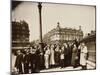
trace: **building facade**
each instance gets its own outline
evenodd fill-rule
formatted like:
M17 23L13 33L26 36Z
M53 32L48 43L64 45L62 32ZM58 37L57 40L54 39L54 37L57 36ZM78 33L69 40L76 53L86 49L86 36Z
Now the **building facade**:
M43 40L44 43L51 44L61 44L65 42L72 42L76 39L81 40L83 37L83 31L81 29L81 25L78 30L70 28L61 28L59 22L57 24L57 27L53 29L44 35Z
M29 29L28 24L24 21L19 21L21 22L16 21L12 21L12 50L16 50L20 49L20 50L28 46L29 44L29 37L30 33L29 35Z

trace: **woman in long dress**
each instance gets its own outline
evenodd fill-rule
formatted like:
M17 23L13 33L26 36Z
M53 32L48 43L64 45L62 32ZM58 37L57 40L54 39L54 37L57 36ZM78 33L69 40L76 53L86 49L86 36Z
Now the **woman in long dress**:
M46 50L44 55L45 63L45 68L48 69L49 67L49 61L50 51L50 47L48 46Z
M52 69L55 65L54 54L55 54L54 49L54 45L51 45L50 52L50 65Z
M55 50L55 64L57 68L60 64L60 50L61 50L59 46L58 44Z
M74 69L76 66L77 53L78 51L76 45L74 43L72 51L72 57L71 64L73 67Z

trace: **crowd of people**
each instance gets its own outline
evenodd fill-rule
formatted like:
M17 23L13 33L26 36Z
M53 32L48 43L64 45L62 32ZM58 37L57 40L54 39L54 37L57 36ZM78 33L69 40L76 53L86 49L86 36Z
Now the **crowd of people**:
M88 53L87 48L85 44L86 43L81 43L75 42L73 43L64 43L61 45L54 44L48 45L46 45L43 49L42 51L40 48L41 47L36 45L28 48L27 48L22 51L21 50L17 50L17 54L15 63L15 67L17 70L19 74L25 73L23 74L25 74L38 72L43 69L47 69L59 67L62 68L70 66L74 66L72 67L75 68L79 66L82 66L82 70L83 68L85 71L86 67L86 61L88 56L87 55Z

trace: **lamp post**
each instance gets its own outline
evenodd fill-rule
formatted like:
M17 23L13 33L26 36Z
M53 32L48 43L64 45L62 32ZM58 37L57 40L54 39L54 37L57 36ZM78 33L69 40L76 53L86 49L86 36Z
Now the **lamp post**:
M41 15L42 5L41 4L43 3L39 2L38 4L39 16L40 29L40 44L39 42L40 46L40 58L39 62L38 66L39 64L39 69L43 69L44 65L43 54L43 47L42 34L42 19Z
M41 4L43 3L39 2L38 4L39 16L40 29L40 44L39 42L40 46L40 51L44 51L42 49L43 40L42 42L42 19L41 15L42 5Z

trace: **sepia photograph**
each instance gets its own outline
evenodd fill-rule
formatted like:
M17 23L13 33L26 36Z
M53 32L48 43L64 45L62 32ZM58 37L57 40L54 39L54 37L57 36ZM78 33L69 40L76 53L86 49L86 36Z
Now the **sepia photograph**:
M11 5L11 74L13 75L24 74L43 73L56 72L60 72L65 71L63 72L73 71L92 70L96 70L96 6L94 5L87 5L75 4L59 3L45 2L25 1L17 1L12 0Z

